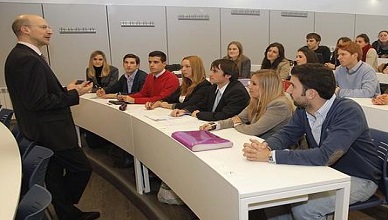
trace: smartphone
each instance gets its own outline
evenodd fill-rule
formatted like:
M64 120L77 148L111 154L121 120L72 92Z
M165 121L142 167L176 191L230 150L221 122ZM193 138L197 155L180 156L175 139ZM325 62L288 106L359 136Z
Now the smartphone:
M75 84L77 85L81 84L86 80L77 80Z
M109 100L109 103L116 105L120 105L125 104L127 103L123 101Z

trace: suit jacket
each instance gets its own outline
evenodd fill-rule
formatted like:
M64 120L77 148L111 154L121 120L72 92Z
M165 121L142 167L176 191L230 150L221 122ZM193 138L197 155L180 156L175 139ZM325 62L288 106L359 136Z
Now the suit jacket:
M214 112L212 112L213 105L215 100L216 96L217 85L212 85L209 89L208 95L202 101L195 105L186 107L186 110L192 112L198 109L200 112L196 114L198 119L208 121L216 121L226 119L233 116L238 114L248 105L250 97L246 89L241 82L236 80L237 81L231 81L227 86Z
M104 90L109 87L116 83L117 83L119 73L117 68L113 66L109 66L110 68L109 74L106 76L101 78L101 84L102 85L98 84L97 79L96 77L90 78L87 73L89 68L86 69L86 79L89 81L93 82L94 88L93 86L92 92L96 92L96 91L98 88L99 87L103 88Z
M67 91L60 83L46 61L30 48L22 44L17 44L10 53L7 58L5 65L5 78L15 113L19 128L23 136L30 140L36 140L38 144L56 151L70 149L78 146L78 142L75 127L69 106L79 104L79 97L76 90Z
M107 87L105 90L105 91L107 94L112 93L116 93L120 92L124 94L129 94L135 93L140 91L142 88L145 82L146 76L147 78L147 73L139 69L138 70L135 77L133 81L133 84L130 92L128 93L128 88L127 79L123 74L117 82L112 85Z
M173 93L168 97L162 100L170 103L174 103L173 105L173 109L182 109L186 107L187 106L195 105L197 103L201 101L208 95L208 91L211 85L209 81L205 79L195 87L190 95L186 96L184 102L180 103L179 100L180 95L181 91L181 87L180 87Z

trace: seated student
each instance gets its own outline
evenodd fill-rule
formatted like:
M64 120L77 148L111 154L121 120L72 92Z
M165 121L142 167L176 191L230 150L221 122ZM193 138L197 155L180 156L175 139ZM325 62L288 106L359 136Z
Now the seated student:
M94 87L91 92L96 92L97 89L100 88L106 89L107 87L111 86L117 82L119 73L117 68L108 64L106 58L105 54L101 51L97 50L91 53L89 61L89 65L87 69L86 70L86 79L89 81L93 82L94 86Z
M275 42L276 43L271 43L266 49L265 51L263 61L262 59L261 69L272 69L276 71L281 77L283 79L288 79L291 68L289 60L285 58L285 51L283 45L279 43Z
M308 63L319 63L318 59L314 51L311 50L306 47L301 47L303 48L299 48L296 55L296 61L295 59L296 65L300 65Z
M321 40L321 36L319 34L315 33L310 33L306 35L306 40L307 44L308 45L304 46L314 51L315 52L320 63L324 64L330 61L331 53L330 49L326 46L321 46L320 44Z
M238 79L238 67L234 61L226 59L219 59L212 62L210 76L209 74L210 81L213 85L209 88L208 95L202 100L196 104L191 106L187 106L183 109L175 109L171 112L171 116L178 117L190 112L192 116L204 121L214 121L226 119L239 113L249 104L249 95L246 89Z
M287 91L291 96L297 108L288 124L261 143L257 139L243 145L243 155L249 160L280 164L316 166L329 166L339 171L351 176L350 199L350 204L366 200L374 194L377 189L377 184L381 177L380 164L377 153L377 148L372 141L370 131L362 109L354 100L336 97L335 92L336 83L332 71L321 64L304 64L293 68L291 72L291 85ZM326 219L326 215L335 211L335 194L325 192L309 195L308 201L292 204L292 213L295 219ZM287 216L291 218L284 206L271 208L265 210L268 219L274 219ZM297 141L305 134L310 148L302 150L292 150L286 149Z
M222 58L232 60L236 62L238 67L239 67L239 78L248 78L249 80L251 73L251 60L243 54L243 48L241 43L237 41L233 41L228 44L227 51L227 55Z
M380 93L380 88L376 73L372 67L366 63L361 60L362 55L362 51L360 47L354 42L346 42L338 45L338 59L341 65L336 69L334 73L337 83L336 94L340 97L358 97L371 98Z
M116 98L117 93L126 94L130 94L138 92L141 90L145 82L146 76L147 78L147 73L139 69L140 61L139 57L133 54L126 54L123 58L123 67L125 72L119 79L116 83L110 86L105 89L101 88L96 91L97 96L103 98Z
M293 106L289 99L284 94L280 77L274 70L263 69L253 73L249 86L250 100L249 105L241 112L239 114L227 119L213 123L206 123L199 128L202 130L207 130L231 128L233 127L238 131L245 134L259 136L264 139L272 134L286 124L291 117L293 110Z
M378 72L386 74L388 74L388 63L381 63L383 64L379 65L378 70Z
M388 74L388 63L381 63L383 64L379 65L378 70L378 72L385 74ZM381 93L388 93L388 84L384 83L380 83L380 87Z
M197 56L190 56L183 58L181 64L182 84L175 92L161 101L151 102L145 103L146 109L152 109L160 107L171 109L181 109L187 106L194 105L203 99L208 95L208 90L210 86L210 82L206 80L206 76L204 67L201 58Z
M371 66L372 66L375 71L377 71L378 63L378 56L376 50L370 45L370 41L368 36L365 34L361 34L357 36L355 42L361 47L362 51L362 61L366 62L367 63Z
M330 60L330 62L325 63L325 66L329 67L330 69L335 70L337 66L341 65L340 64L338 58L338 45L343 43L346 42L353 41L350 38L346 37L342 37L337 40L337 41L335 50L334 50Z
M147 102L153 102L164 99L174 92L179 86L179 81L175 74L169 71L165 70L166 62L166 56L164 52L158 51L154 51L149 54L149 62L150 74L148 74L143 87L139 92L129 95L118 95L117 98L121 101L125 101L129 103L144 104Z
M388 94L386 93L384 94L379 95L374 98L372 98L372 103L376 105L384 105L388 104Z
M383 58L388 58L388 31L386 30L382 30L384 31L380 31L378 35L378 40L372 43L372 47L377 51L378 57Z

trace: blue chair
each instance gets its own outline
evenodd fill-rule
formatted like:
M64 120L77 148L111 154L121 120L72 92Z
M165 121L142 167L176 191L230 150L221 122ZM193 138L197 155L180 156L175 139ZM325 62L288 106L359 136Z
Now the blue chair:
M22 195L30 189L33 185L37 184L41 186L45 186L45 179L47 167L50 157L54 154L53 151L47 148L39 146L35 146L22 162L23 181L22 184Z
M22 140L23 137L17 125L15 124L11 132L12 132L13 135L15 139L18 143Z
M0 111L0 122L1 122L7 126L9 129L10 125L11 119L14 111L10 109L2 108Z
M52 197L49 191L43 187L36 184L31 187L31 188L25 195L22 199L18 206L16 217L15 219L18 220L41 220L45 218L45 210L49 205L51 203Z
M25 159L28 154L33 148L36 144L36 142L34 141L30 141L25 138L22 136L18 142L19 151L23 162L24 158Z
M353 204L348 207L350 211L360 210L379 206L388 204L388 176L387 171L388 149L388 133L374 129L370 129L373 142L374 142L378 149L377 148L378 157L381 161L382 171L382 178L379 183L378 190L383 193L383 197L374 195L366 201Z

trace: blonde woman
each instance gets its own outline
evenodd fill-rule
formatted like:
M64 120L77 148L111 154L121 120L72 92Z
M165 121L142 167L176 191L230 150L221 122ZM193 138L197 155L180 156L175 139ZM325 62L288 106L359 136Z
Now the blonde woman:
M155 103L149 102L145 103L146 109L152 109L160 107L171 109L182 109L188 106L193 105L202 100L207 95L208 89L211 85L209 81L206 80L206 76L204 66L202 61L200 57L192 55L192 56L184 57L181 62L182 70L181 68L182 76L182 84L176 91L166 98L160 101L154 102Z
M237 41L233 41L228 44L227 51L227 55L223 58L225 59L229 59L235 61L239 69L239 78L250 78L251 64L251 60L243 54L243 47L241 43Z
M201 130L224 129L233 127L238 131L245 134L258 136L265 139L265 138L270 136L288 122L291 117L294 107L290 100L286 97L283 91L281 77L273 70L263 69L252 74L249 87L249 92L251 97L249 105L239 114L228 119L219 121L215 123L207 123L199 127Z
M86 79L89 81L93 82L94 87L92 91L92 92L96 92L97 88L101 88L105 90L117 82L119 73L117 68L108 64L106 58L105 54L101 51L97 50L92 52L90 56L88 68L86 70Z

